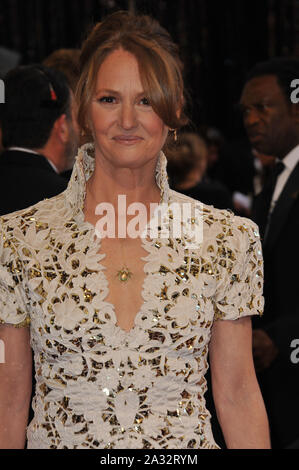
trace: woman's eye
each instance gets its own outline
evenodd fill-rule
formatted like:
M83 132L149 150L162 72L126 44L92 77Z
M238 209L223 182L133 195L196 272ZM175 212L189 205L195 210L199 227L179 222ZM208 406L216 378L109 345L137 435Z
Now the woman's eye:
M115 98L111 96L103 96L105 97L101 97L99 100L99 102L106 103L113 103L115 102Z
M150 106L150 103L148 99L144 97L145 98L142 98L140 102L141 102L141 104L148 106Z

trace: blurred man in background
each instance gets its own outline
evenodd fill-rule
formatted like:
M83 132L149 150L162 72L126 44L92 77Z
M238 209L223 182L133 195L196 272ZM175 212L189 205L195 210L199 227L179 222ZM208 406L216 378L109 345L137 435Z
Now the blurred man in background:
M37 65L16 68L8 73L5 78L5 104L0 105L2 129L2 139L5 150L0 157L1 183L0 188L0 213L4 214L27 207L45 198L52 197L63 191L66 187L67 181L59 175L71 166L78 147L78 127L76 119L76 107L72 92L62 74L46 67Z
M80 49L58 49L53 52L43 61L43 65L52 69L60 71L65 77L67 81L69 86L75 95L75 92L80 75Z
M70 88L71 88L73 94L75 95L77 85L80 75L80 49L65 49L59 49L54 51L43 61L43 65L50 68L58 71L62 73L66 79ZM71 175L74 162L74 160L69 162L69 167L60 174L67 180L69 180ZM87 142L84 141L80 141L80 146Z
M276 164L261 192L255 197L253 205L253 218L259 226L262 240L264 263L264 285L265 307L263 318L253 319L253 351L257 374L267 409L270 423L273 448L298 447L299 429L299 407L298 400L299 394L298 365L291 361L291 341L299 337L298 279L297 271L299 264L298 238L299 228L299 104L292 103L290 98L292 92L291 83L294 78L299 78L299 59L274 59L268 62L257 64L249 74L243 90L240 103L245 127L252 146L259 153L276 157Z
M66 189L67 182L60 174L71 166L77 150L78 142L78 126L76 118L76 108L73 94L64 76L59 72L38 65L34 66L18 67L8 73L5 78L5 103L0 106L4 151L0 156L0 214L2 215L28 207L43 199L53 197ZM33 418L33 412L30 408L29 421ZM32 389L34 394L35 384L33 372L33 380Z

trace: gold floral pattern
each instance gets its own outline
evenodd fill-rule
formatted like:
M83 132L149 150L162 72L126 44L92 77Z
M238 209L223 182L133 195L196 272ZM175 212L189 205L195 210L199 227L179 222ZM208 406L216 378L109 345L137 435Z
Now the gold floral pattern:
M203 240L198 248L188 248L184 234L179 238L142 238L143 247L149 254L144 258L146 275L142 291L144 302L136 317L133 329L129 333L117 327L114 306L106 301L108 286L101 260L105 255L100 252L101 242L95 235L93 226L84 221L83 207L86 181L94 171L93 146L87 145L80 149L68 188L60 195L1 218L0 322L30 327L31 344L34 351L37 384L33 404L35 415L27 430L28 448L218 448L211 431L210 414L205 405L207 357L213 322L220 319L234 320L246 315L263 314L263 262L258 227L249 219L238 217L229 211L214 209L168 188L166 158L161 151L156 170L156 180L162 194L162 201L168 204L189 202L199 208L203 226ZM166 215L166 224L171 222L172 214L169 210Z

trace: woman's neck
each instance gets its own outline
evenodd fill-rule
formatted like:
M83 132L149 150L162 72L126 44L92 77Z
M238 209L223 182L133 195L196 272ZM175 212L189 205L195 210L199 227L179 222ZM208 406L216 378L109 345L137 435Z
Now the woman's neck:
M127 205L137 202L145 205L154 202L160 203L160 190L156 182L154 173L156 168L149 168L150 164L145 167L133 169L129 168L106 168L96 162L94 171L86 186L86 198L89 199L89 205L96 207L99 203L103 202L112 204L117 211L118 198L119 194L125 196Z
M131 219L142 213L146 208L146 220L142 221L142 226L151 219L154 207L150 204L160 204L161 192L156 182L153 170L152 173L146 172L152 177L142 178L144 171L138 175L135 170L124 168L115 171L115 175L111 175L100 168L96 166L93 174L87 182L86 187L86 194L84 208L85 220L95 225L104 214L103 210L107 210L107 205L102 205L102 211L99 210L99 204L112 204L115 217L114 224L118 234L118 222L121 220L127 227ZM140 208L134 206L134 215L128 215L127 212L131 203L140 203Z

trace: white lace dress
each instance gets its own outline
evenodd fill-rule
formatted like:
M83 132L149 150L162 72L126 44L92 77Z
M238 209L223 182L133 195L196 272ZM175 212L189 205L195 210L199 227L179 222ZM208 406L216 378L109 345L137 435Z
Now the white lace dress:
M219 319L233 320L245 315L263 314L263 263L258 227L248 219L235 216L230 212L206 206L168 188L165 156L161 151L156 170L156 179L165 202L191 202L200 206L203 225L203 241L197 249L186 248L186 238L143 239L143 246L148 253L144 269L146 274L142 294L144 301L131 331L126 332L116 325L114 306L106 301L108 284L101 260L106 255L100 252L101 240L94 236L94 227L85 221L82 209L85 196L85 185L93 170L94 159L88 154L92 149L87 145L80 149L69 186L62 194L1 218L0 322L29 327L36 368L36 389L33 405L35 415L27 430L28 448L198 448L218 448L211 431L210 414L205 405L207 357L212 324Z

